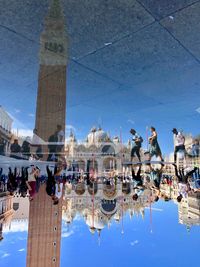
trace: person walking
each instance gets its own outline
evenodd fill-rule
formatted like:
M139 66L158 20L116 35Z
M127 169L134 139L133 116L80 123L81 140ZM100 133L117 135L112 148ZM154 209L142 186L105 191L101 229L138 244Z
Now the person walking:
M178 193L177 202L181 202L183 198L187 198L188 194L188 193L191 189L188 180L191 176L192 178L193 172L194 174L197 168L196 167L192 170L186 173L185 172L184 168L180 168L178 169L176 164L174 162L173 166L175 167L175 174L177 178L178 182Z
M174 139L174 163L176 163L177 159L177 153L182 151L184 154L185 156L185 138L182 133L183 132L178 132L176 128L173 128L172 133L173 131Z
M33 131L33 137L31 143L31 150L33 157L37 160L41 159L42 158L43 158L42 146L44 143L44 142L38 135L38 130L35 128Z
M164 161L160 147L158 143L158 136L155 128L152 126L151 128L150 126L151 136L149 138L150 147L149 150L149 158L150 162L153 156L160 157L160 160L163 161Z
M26 184L28 188L29 192L29 199L31 202L34 198L36 194L36 179L38 178L39 174L39 169L37 167L33 166L32 167L30 171L29 173L28 171L28 181L26 181Z
M142 145L143 139L136 131L135 129L131 129L130 132L132 135L132 142L131 157L131 162L135 156L135 153L138 159L140 163L141 161L140 150Z
M0 137L0 155L4 156L5 154L5 140L4 142L3 138Z
M200 154L200 147L199 140L197 139L195 139L192 145L192 156L194 157L198 157Z
M11 157L17 159L21 159L20 154L21 150L21 146L18 144L18 140L16 139L15 139L13 144L12 144L10 148L11 152L10 158Z
M143 186L143 180L141 174L141 169L142 165L140 165L138 171L137 169L137 173L136 174L133 167L132 170L132 178L133 180L136 184L136 186Z
M52 172L49 168L49 166L46 167L47 172L47 176L48 176L46 184L46 193L50 196L53 201L53 204L56 205L59 203L59 200L56 195L56 184L55 175L58 171L57 170L57 166L54 167L54 175Z
M30 141L28 136L25 141L24 139L23 145L22 143L21 151L24 158L25 159L29 159L31 155L30 150Z

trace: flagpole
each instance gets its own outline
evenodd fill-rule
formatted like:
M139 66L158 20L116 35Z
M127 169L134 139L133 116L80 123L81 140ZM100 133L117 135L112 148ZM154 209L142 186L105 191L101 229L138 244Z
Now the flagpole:
M149 149L149 143L148 130L148 126L146 126L146 136L147 148L147 152Z

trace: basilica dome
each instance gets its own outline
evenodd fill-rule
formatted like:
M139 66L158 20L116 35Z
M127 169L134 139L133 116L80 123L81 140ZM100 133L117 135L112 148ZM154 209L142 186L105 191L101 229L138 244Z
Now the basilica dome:
M109 138L108 134L105 132L100 128L96 129L98 128L94 127L90 130L90 132L87 137L87 140L89 144L99 143L107 141Z
M89 227L89 228L94 229L102 230L107 225L107 221L106 218L102 217L104 216L98 215L94 215L94 218L92 214L91 214L87 216L86 223Z

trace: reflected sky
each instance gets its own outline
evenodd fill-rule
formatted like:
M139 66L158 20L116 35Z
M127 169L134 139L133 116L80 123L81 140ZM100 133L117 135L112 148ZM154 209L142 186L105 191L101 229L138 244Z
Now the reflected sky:
M165 150L170 150L166 145L172 128L176 127L194 135L198 133L196 123L199 119L199 83L200 60L198 46L199 40L198 33L200 29L198 16L200 8L200 2L188 0L182 1L133 1L88 1L83 5L81 1L62 1L69 43L67 79L67 125L73 126L76 131L78 139L85 139L89 129L94 125L101 124L104 129L114 135L118 135L122 126L124 140L129 139L128 130L134 125L144 136L146 126L155 125L160 135L161 144ZM14 1L0 1L1 14L0 19L0 34L2 42L0 51L1 61L1 76L0 83L1 103L5 108L15 119L14 128L29 130L34 129L39 63L40 35L44 27L44 18L47 12L49 3L45 0L39 2L22 0L19 4ZM172 150L172 142L168 141L168 145Z
M73 267L80 266L88 266L88 261L90 262L89 267L93 264L97 266L125 266L131 266L134 264L138 264L144 266L188 266L188 264L195 264L198 259L198 243L199 227L193 227L190 233L188 233L186 227L183 225L178 224L177 207L174 203L166 203L162 202L152 206L161 210L153 211L152 228L154 233L151 233L150 218L149 210L144 211L146 214L144 220L140 217L134 217L131 221L128 215L125 216L124 221L124 235L121 234L121 224L113 222L110 229L103 229L99 246L97 234L93 236L89 233L85 224L80 221L75 221L70 230L73 233L67 238L62 239L61 267L65 265L67 256L70 258L69 265ZM187 254L187 259L183 256ZM78 251L79 257L77 257L77 252Z
M150 210L145 208L145 217L135 216L131 219L127 213L123 221L124 234L121 233L122 229L122 223L112 222L110 226L103 229L99 238L97 233L91 234L85 222L81 216L77 216L71 225L67 225L63 220L62 229L61 254L61 267L68 266L72 267L87 266L110 266L132 266L133 263L145 266L170 266L168 267L195 265L198 261L199 226L194 226L188 231L186 225L182 225L178 223L178 212L177 205L172 202L165 202L161 201L153 205L152 214L152 227L150 223ZM4 241L0 243L0 247L1 267L11 266L15 262L15 266L25 266L26 254L27 232L16 229L16 232L12 232L12 227L11 231L7 231L4 235Z

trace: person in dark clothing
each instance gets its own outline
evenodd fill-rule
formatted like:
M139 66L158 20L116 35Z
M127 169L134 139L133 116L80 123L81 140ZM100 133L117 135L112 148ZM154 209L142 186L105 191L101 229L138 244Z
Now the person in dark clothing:
M4 156L5 154L5 142L0 136L0 155Z
M143 186L143 182L141 174L141 164L138 170L136 175L135 172L133 168L132 169L132 177L135 182L136 180L137 186Z
M10 193L12 196L16 190L18 186L16 179L17 175L17 168L14 169L14 174L11 169L10 167L9 169L8 178L7 185L7 189Z
M150 178L154 183L154 185L156 189L160 189L160 186L162 178L163 171L164 165L165 164L161 163L161 167L159 170L158 168L154 169L151 165L151 164L149 165L150 169Z
M177 178L179 183L187 184L188 183L188 179L191 175L192 177L193 172L194 174L197 169L197 167L196 167L192 170L186 174L184 172L184 168L180 168L178 169L176 164L173 164L173 165L175 168L175 174Z
M25 196L26 198L28 187L27 188L28 175L28 167L24 169L22 166L21 172L20 183L19 188L19 192L20 196L24 198Z
M59 200L56 198L55 194L56 186L55 175L57 172L57 168L55 165L54 171L54 175L52 172L49 168L49 166L46 167L47 172L47 176L48 176L46 184L46 193L52 198L53 202L54 205L58 204Z
M21 150L21 146L18 144L18 140L16 139L15 139L13 144L12 144L10 148L11 152L11 153L10 157L18 159L21 158L19 154L20 154Z
M43 157L42 146L40 145L38 145L35 153L36 159L41 159Z
M29 159L30 155L31 157L30 148L30 143L26 140L25 140L22 145L21 151L23 156L24 156L25 159Z
M0 192L3 192L4 190L4 183L2 175L3 173L3 168L0 168Z
M131 157L131 162L135 156L135 154L136 154L139 161L140 162L141 160L140 151L142 144L143 140L141 136L134 130L136 129L131 129L130 132L132 135L132 142Z
M132 198L134 201L138 201L137 200L140 194L142 194L144 189L143 184L143 180L141 174L141 169L142 165L140 165L138 170L136 175L135 172L133 168L132 169L132 178L135 183L136 183L136 187L134 189L137 191L133 194Z

